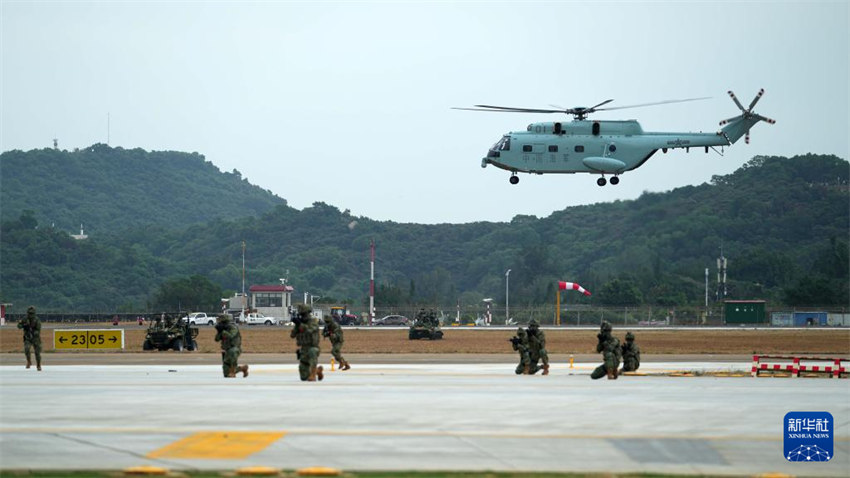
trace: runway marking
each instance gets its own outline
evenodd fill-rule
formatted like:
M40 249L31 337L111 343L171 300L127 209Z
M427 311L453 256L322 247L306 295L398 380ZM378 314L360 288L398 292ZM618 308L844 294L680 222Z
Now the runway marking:
M151 435L192 433L192 435L146 455L152 458L154 453L160 453L196 435L229 434L278 436L264 445L261 449L285 435L290 436L371 436L394 437L456 437L506 439L546 439L587 440L598 439L603 440L618 439L691 439L710 441L778 442L783 440L782 436L753 434L747 435L715 435L697 436L691 433L641 434L619 434L603 433L597 434L557 432L521 432L482 430L428 430L406 429L383 430L377 429L333 429L291 428L284 432L250 432L246 431L224 432L199 432L195 429L175 427L165 428L122 428L108 427L88 428L66 427L0 427L0 433L5 435L18 433L69 434L107 434L130 435ZM834 440L840 442L850 442L850 437L835 437Z
M262 432L225 431L223 432L198 432L147 454L148 458L214 459L243 459L264 449L277 440L284 436L284 432L272 433Z

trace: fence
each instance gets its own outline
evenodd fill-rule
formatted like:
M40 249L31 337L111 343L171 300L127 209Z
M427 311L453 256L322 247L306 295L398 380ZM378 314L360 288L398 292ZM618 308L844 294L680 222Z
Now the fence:
M721 304L708 307L664 307L652 306L630 307L604 307L566 304L560 308L560 326L597 326L604 320L618 326L725 326ZM377 319L389 315L401 315L413 319L421 307L427 310L433 309L445 324L460 322L465 325L483 321L489 309L479 304L444 307L429 305L415 305L400 307L383 307L378 304L375 315ZM164 311L144 311L128 313L102 312L60 312L39 310L38 315L43 322L100 322L111 321L116 315L121 322L134 321L140 316L148 318L153 314L158 315ZM534 318L544 326L556 325L555 306L553 305L535 307L510 306L509 313L513 324L526 324ZM506 325L506 311L504 305L491 304L489 311L491 325ZM12 314L7 308L7 319L13 321L19 320L25 316L25 310ZM367 314L367 307L348 307L352 312L364 318ZM846 314L846 309L819 308L815 310ZM175 317L181 317L192 311L165 311ZM327 312L333 304L317 304L313 307ZM787 311L789 308L777 307L774 311ZM847 325L833 322L826 326ZM219 311L205 311L214 315ZM768 316L774 310L768 309Z

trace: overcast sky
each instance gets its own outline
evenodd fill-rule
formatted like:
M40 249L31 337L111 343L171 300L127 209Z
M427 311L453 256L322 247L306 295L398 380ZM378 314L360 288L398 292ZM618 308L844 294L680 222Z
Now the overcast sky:
M104 142L117 147L199 152L224 172L236 169L252 183L274 192L299 210L319 200L373 219L420 223L506 221L521 213L543 217L568 206L635 198L645 191L661 191L709 181L712 175L731 173L755 155L833 154L848 159L848 44L848 1L827 2L273 2L62 2L0 0L2 81L0 88L0 147L2 151L51 147L55 137L63 150ZM522 176L518 186L508 184L509 172L479 165L488 148L506 132L525 129L527 123L570 119L554 115L479 113L449 109L481 103L535 108L589 106L613 97L615 106L711 95L706 101L597 113L595 119L638 119L646 131L717 131L719 121L739 112L725 92L731 88L746 106L761 87L767 91L755 110L778 123L755 125L750 146L741 140L723 155L681 151L655 156L640 169L624 174L619 185L599 188L590 174Z

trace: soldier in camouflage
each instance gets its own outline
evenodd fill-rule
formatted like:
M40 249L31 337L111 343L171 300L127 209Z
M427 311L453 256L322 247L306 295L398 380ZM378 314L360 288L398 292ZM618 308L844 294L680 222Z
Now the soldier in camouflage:
M603 364L597 367L591 374L591 379L598 379L607 375L608 379L616 379L618 376L618 369L620 362L620 354L621 352L619 339L612 335L612 325L606 321L602 321L600 328L600 333L597 334L598 342L596 350L603 354Z
M640 365L640 348L634 343L635 335L631 332L627 332L625 339L625 343L621 347L621 352L623 360L623 364L622 371L627 372L632 372L637 370Z
M248 365L238 365L238 359L241 354L241 335L238 327L233 321L229 314L222 314L217 317L217 322L215 326L217 333L214 340L221 343L223 370L224 377L231 378L238 372L243 373L243 378L248 376Z
M439 325L439 320L436 313L433 309L429 309L427 316L427 326L429 330L434 331Z
M527 333L521 326L517 330L517 335L508 340L512 343L513 350L518 352L520 357L520 361L516 368L515 373L518 374L531 374L531 362L529 354L529 342Z
M41 327L41 323L36 314L35 306L30 306L27 310L27 314L25 318L18 322L17 327L23 330L24 351L26 358L26 368L30 369L32 364L31 357L31 349L35 352L36 364L38 372L42 370L41 361L41 357L42 345L40 335Z
M414 324L414 326L426 327L427 318L427 314L424 308L420 308L415 317Z
M318 365L320 332L317 319L311 317L312 308L305 304L299 304L297 308L298 312L293 319L294 326L289 337L296 339L296 343L299 348L296 353L299 361L299 373L302 381L314 381L323 379L323 367Z
M529 356L531 363L532 374L539 370L543 370L542 375L549 375L549 365L548 354L545 348L545 333L539 327L539 323L536 319L532 319L529 324L527 332L529 343ZM542 361L542 366L538 366L538 361Z
M330 316L325 316L326 325L322 333L323 336L329 338L332 345L331 354L337 361L342 371L351 369L350 364L345 360L341 354L341 350L344 340L342 327Z

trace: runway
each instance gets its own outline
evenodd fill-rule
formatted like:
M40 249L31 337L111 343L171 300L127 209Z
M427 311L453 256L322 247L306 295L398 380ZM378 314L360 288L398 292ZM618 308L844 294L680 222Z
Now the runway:
M253 465L287 469L322 466L345 470L464 470L477 471L632 472L719 475L753 475L767 473L814 476L848 476L850 472L850 380L807 378L750 378L748 362L652 362L641 365L647 376L624 376L615 381L589 379L596 362L569 367L566 363L553 364L550 376L516 376L513 364L499 363L355 363L349 372L327 372L323 383L307 383L299 381L295 364L253 364L248 378L224 379L217 365L66 365L45 367L43 373L8 365L0 366L0 470L119 470L143 464L176 470L232 470ZM826 463L791 463L783 457L783 418L788 411L829 411L835 419L834 459ZM681 377L660 375L674 370L736 372L744 377L716 376Z

